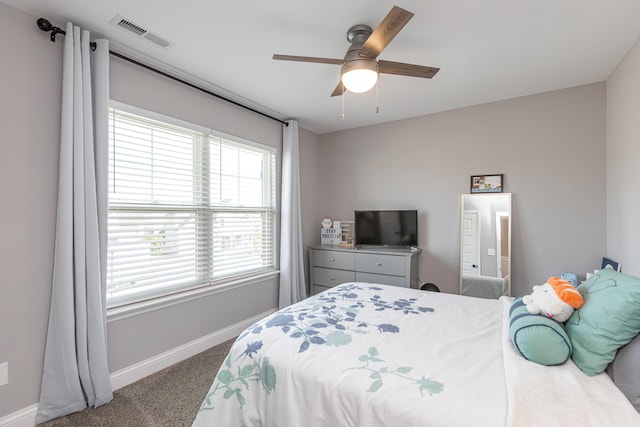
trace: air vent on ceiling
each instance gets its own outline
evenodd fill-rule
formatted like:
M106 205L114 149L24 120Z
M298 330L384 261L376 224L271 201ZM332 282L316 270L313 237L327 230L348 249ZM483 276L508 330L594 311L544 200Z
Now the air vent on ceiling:
M110 22L110 24L121 28L126 30L155 44L164 48L168 48L172 46L172 43L136 24L120 15L116 15Z

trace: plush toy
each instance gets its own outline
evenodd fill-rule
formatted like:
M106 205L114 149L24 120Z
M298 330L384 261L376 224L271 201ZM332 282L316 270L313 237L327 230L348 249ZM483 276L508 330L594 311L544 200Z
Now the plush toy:
M529 313L534 314L541 314L553 319L561 323L565 322L572 314L575 309L579 309L584 303L584 299L577 289L569 282L556 277L550 277L546 284L533 286L533 292L529 295L524 296L522 300L524 302Z

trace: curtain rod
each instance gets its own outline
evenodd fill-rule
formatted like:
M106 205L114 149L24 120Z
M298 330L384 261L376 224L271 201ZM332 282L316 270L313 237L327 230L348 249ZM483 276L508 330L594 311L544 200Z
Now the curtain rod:
M287 122L274 117L250 107L223 96L215 93L167 73L116 52L109 50L110 54L133 64L158 74L185 85L232 104L239 107L260 115L288 126ZM50 31L50 38L52 42L56 41L56 35L59 34L66 35L66 32L60 28L52 25L49 20L40 17L37 21L37 26L44 32ZM96 45L96 42L90 42L91 49L95 49Z

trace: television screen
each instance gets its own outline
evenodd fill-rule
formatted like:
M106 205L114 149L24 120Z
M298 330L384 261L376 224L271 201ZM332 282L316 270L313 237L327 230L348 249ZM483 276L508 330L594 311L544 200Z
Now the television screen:
M418 246L417 235L417 210L370 210L366 211L355 211L354 217L355 227L355 245L371 245L394 246L400 247L407 246Z

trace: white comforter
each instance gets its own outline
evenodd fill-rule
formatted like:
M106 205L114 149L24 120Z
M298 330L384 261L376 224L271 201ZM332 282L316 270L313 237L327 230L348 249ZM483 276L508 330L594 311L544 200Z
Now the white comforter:
M640 417L626 399L606 376L587 377L570 362L560 367L545 367L526 361L512 349L508 336L508 311L510 299L490 300L364 283L353 283L339 286L275 313L247 329L232 347L197 415L194 426L236 427L245 426L287 427L342 426L546 426L640 426Z

